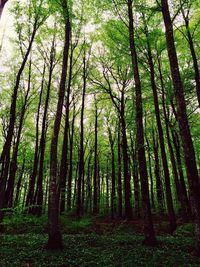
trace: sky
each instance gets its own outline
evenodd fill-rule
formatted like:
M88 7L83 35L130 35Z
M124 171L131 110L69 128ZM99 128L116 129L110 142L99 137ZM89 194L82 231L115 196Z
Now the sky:
M0 52L0 57L3 55L1 55L3 52L5 57L6 56L5 53L10 53L11 47L9 40L9 39L14 33L12 25L13 20L11 15L9 11L12 1L13 0L9 0L6 4L4 8L0 22L0 46L2 46L2 48Z

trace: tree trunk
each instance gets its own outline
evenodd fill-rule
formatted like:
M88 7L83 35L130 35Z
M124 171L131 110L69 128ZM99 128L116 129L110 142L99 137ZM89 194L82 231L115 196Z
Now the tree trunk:
M182 215L185 222L186 222L190 219L192 215L190 203L188 198L187 193L185 181L183 172L182 167L181 157L180 146L179 138L176 132L171 128L172 138L175 149L177 165L180 179L180 187L181 195L183 199L185 211Z
M66 81L68 62L69 47L70 45L71 27L68 6L68 1L66 0L63 4L63 10L65 14L65 38L63 56L62 71L59 90L57 108L56 112L52 138L51 141L50 172L49 190L48 211L48 230L49 237L47 247L47 249L51 249L54 250L62 248L62 239L59 227L59 221L58 223L59 215L59 202L57 188L58 190L58 184L57 161L57 150L58 140L61 122L62 116L63 105L65 93Z
M112 177L111 182L112 180L111 191L111 218L113 219L115 217L116 213L116 183L115 166L115 158L114 147L114 143L110 127L108 125L108 133L110 146L111 152L112 171Z
M28 98L31 87L31 71L32 63L30 59L29 69L28 86L24 101L21 112L20 116L18 129L16 141L15 145L13 149L13 153L12 158L10 165L9 176L7 188L6 187L5 200L6 206L11 208L13 204L13 198L14 184L17 170L18 166L17 160L19 147L20 144L21 134L23 126L25 113L26 111Z
M168 55L170 63L171 72L174 89L175 96L176 100L178 121L179 125L180 133L182 140L186 168L190 190L190 195L192 206L194 210L195 216L195 223L197 244L196 249L197 252L200 256L200 209L199 180L194 148L190 131L187 115L186 105L185 100L183 86L181 78L176 50L174 41L173 28L172 22L170 16L169 8L167 0L161 0L162 8L162 12L165 25L166 33L166 38L168 51Z
M117 187L118 195L118 216L121 217L122 217L122 183L121 166L121 129L120 124L119 122L118 137L118 189Z
M185 16L184 11L183 9L182 12L185 23L185 25L187 33L187 39L189 47L192 57L194 70L196 87L197 98L199 106L200 106L200 75L198 63L197 56L196 54L194 45L191 33L190 31L189 20L188 16Z
M161 215L163 214L164 210L164 195L163 191L162 182L160 174L160 165L159 161L158 146L157 136L156 138L154 132L153 133L153 146L154 154L155 166L155 170L156 186L157 198L159 211Z
M94 168L93 185L94 189L93 194L93 214L98 214L99 210L98 201L98 110L96 102L96 98L95 100L95 130L94 128L95 136L94 153Z
M145 238L144 243L148 245L155 245L156 241L153 223L152 218L150 202L148 182L148 178L146 162L145 154L144 141L143 119L142 100L141 84L140 80L137 55L135 45L135 41L133 21L132 0L128 0L128 6L129 28L129 37L131 57L134 76L135 84L136 106L136 113L137 143L137 150L138 154L139 170L141 182L142 202L144 221L144 230Z
M69 124L69 112L70 98L71 88L72 72L73 54L73 50L71 50L70 60L69 69L69 74L67 92L66 102L65 121L64 137L63 141L62 150L61 164L60 171L60 175L61 189L60 187L61 192L60 209L60 213L62 213L65 211L65 207L66 187L67 178L68 164L68 149L69 133L69 129L70 125Z
M30 177L28 192L26 202L26 207L28 208L28 212L31 213L32 213L34 209L35 208L31 207L34 203L34 199L35 185L38 169L39 153L39 126L40 112L42 100L43 91L44 87L45 74L46 66L44 65L42 81L40 93L39 98L37 113L36 120L36 132L35 149L34 160L32 173Z
M5 5L8 0L0 0L0 20L1 18L1 14L2 16L3 10Z
M148 29L145 19L144 14L143 15L145 26L145 33L147 41L148 65L149 63L150 70L152 93L153 91L154 106L158 131L159 139L160 143L161 155L163 166L165 182L166 196L166 200L167 204L168 214L170 225L170 231L172 234L175 230L177 226L176 224L176 220L173 203L171 188L170 179L167 157L165 149L165 144L162 126L160 115L159 104L158 99L157 88L155 80L155 73L152 55L151 48L149 40L149 36Z
M74 134L75 117L76 117L75 111L76 107L75 103L73 103L73 116L71 124L70 144L69 164L69 172L68 176L67 193L68 191L67 198L67 210L70 211L71 209L72 191L72 183L73 165L73 152Z
M132 219L132 215L131 196L131 190L130 179L131 181L129 166L128 146L127 140L126 129L125 115L124 90L122 90L121 97L121 109L120 116L121 122L122 142L122 146L123 162L124 182L124 187L125 207L125 216L128 220Z
M35 210L36 215L40 216L42 214L43 196L43 181L44 161L45 151L46 145L46 141L47 123L48 110L50 97L51 87L52 78L54 66L55 54L55 40L53 40L50 54L50 58L49 73L47 89L45 103L43 117L42 124L42 128L40 142L40 158L38 174L37 185L36 193L35 198L36 209Z
M138 217L140 217L140 195L139 182L138 171L138 167L137 154L135 146L132 135L131 137L131 141L132 153L133 174L134 192L134 196L135 202L134 207L135 215Z
M148 138L147 137L146 135L147 150L148 148L147 154L148 154L149 170L150 184L151 200L151 205L153 210L155 211L155 206L154 195L153 180L152 170L151 157L151 150Z
M83 83L82 102L81 110L80 127L80 141L79 160L79 171L78 175L77 194L77 209L76 211L77 217L80 217L83 211L82 195L81 194L82 189L81 187L84 181L84 138L84 118L85 100L86 86L87 74L86 57L86 53L84 49L83 66Z
M20 195L20 191L22 183L22 179L24 174L25 166L25 159L23 159L23 162L20 174L17 182L16 189L16 193L15 197L14 206L15 208L19 203Z
M5 190L10 162L10 153L12 142L16 117L16 108L18 91L22 74L29 56L32 46L36 34L37 28L37 22L35 22L33 30L28 47L22 62L19 70L17 74L15 85L12 96L10 111L10 116L9 120L8 129L5 142L3 148L0 159L0 209L4 206L5 194ZM2 216L0 213L0 218L2 218Z

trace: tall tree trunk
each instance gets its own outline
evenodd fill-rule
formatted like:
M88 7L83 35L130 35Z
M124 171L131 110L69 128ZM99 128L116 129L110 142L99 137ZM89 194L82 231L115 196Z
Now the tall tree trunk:
M115 166L115 158L114 147L114 143L110 127L108 125L108 133L110 146L111 152L112 171L112 177L111 182L112 180L111 193L111 218L113 219L115 217L116 213L116 183Z
M53 39L50 55L49 75L45 102L43 117L42 124L42 128L40 142L40 160L38 170L38 175L36 192L35 199L36 208L35 211L36 215L40 216L42 214L43 196L43 178L44 164L44 160L46 144L47 121L49 102L50 98L51 86L53 71L55 64L54 66L55 54L55 40Z
M74 102L73 105L73 116L71 124L70 144L69 164L69 172L68 176L67 193L68 191L67 198L67 210L70 211L71 209L72 191L72 183L73 165L73 152L74 134L75 116L76 116L75 112L76 106Z
M32 63L30 59L29 69L28 82L28 86L24 100L20 116L18 129L16 141L15 145L13 149L13 153L12 158L10 165L9 175L8 184L6 189L5 198L5 202L7 207L12 207L13 203L13 198L14 184L17 170L18 166L17 159L19 147L24 120L25 113L26 111L28 98L31 86L31 71Z
M107 158L106 174L106 214L108 214L109 210L109 170L108 166L109 162Z
M170 232L173 233L177 226L176 224L176 220L173 203L171 188L170 179L167 157L165 149L165 144L162 126L160 115L159 104L158 99L157 88L155 80L155 73L152 55L151 48L149 40L149 36L148 29L144 14L143 15L145 26L145 33L147 41L148 65L149 64L150 71L152 92L153 92L154 106L158 131L159 139L160 143L161 155L163 166L165 182L166 196L166 198L168 213L170 225Z
M182 84L177 55L175 45L173 31L173 27L170 15L169 8L167 0L161 0L163 18L164 20L166 32L166 38L168 51L168 55L170 63L171 72L175 95L177 108L177 113L180 132L181 137L184 151L185 162L187 173L190 190L190 195L192 206L194 210L195 216L195 228L197 244L196 249L197 252L200 256L200 209L199 180L194 148L191 135L190 130L187 114L185 99L184 95L183 84Z
M137 150L138 154L139 170L141 182L142 204L143 209L144 223L144 230L145 238L144 243L148 245L155 245L156 241L153 223L152 218L150 200L149 194L148 179L147 168L146 163L144 143L143 115L142 104L142 94L140 78L138 66L138 61L135 44L134 28L133 21L132 0L128 0L127 4L128 4L129 31L129 37L131 57L134 76L135 84L136 106L136 113L137 143Z
M15 207L19 204L20 196L21 195L20 192L21 187L22 183L23 175L24 175L25 165L25 159L24 157L22 167L20 173L17 183L16 188L16 193L14 203L14 207Z
M146 142L148 151L147 152L148 156L149 168L150 186L151 198L151 205L153 210L155 211L155 207L154 194L153 179L152 170L151 155L151 150L148 138L147 137L146 135Z
M8 129L5 142L3 146L3 148L0 159L0 209L4 206L5 194L5 190L8 174L10 162L10 153L12 142L16 117L16 108L18 91L22 74L29 56L32 46L36 34L37 28L37 21L35 21L32 33L30 39L28 47L22 62L19 70L17 74L16 80L12 96L11 103L9 120ZM0 212L0 222L4 213Z
M183 199L185 211L185 214L182 215L185 216L184 220L187 221L191 218L191 208L187 193L185 181L183 172L182 167L181 154L180 149L180 145L179 138L176 132L171 128L172 138L175 149L177 165L180 179L180 187L181 195Z
M200 107L200 75L198 63L197 56L196 54L194 45L191 32L190 29L189 20L188 16L185 15L184 9L182 9L183 19L184 19L187 35L187 39L190 51L192 56L194 71L195 77L194 75L196 86L197 99Z
M39 128L40 112L42 100L43 91L44 87L45 75L46 66L44 65L43 73L42 78L41 88L39 98L37 113L36 118L36 132L35 149L34 158L32 174L31 173L29 184L28 192L26 202L26 207L28 208L28 212L30 213L33 212L33 207L28 207L34 204L34 198L35 186L36 178L38 170L39 152Z
M93 214L98 214L99 210L98 201L98 110L96 102L96 98L95 100L95 127L94 131L95 135L94 152L94 168L93 185L94 189L93 194Z
M122 178L121 171L122 173L121 166L121 129L120 124L119 122L118 137L118 189L117 187L118 195L118 216L121 217L122 217Z
M57 150L58 140L61 122L62 116L63 105L65 93L66 82L68 62L68 58L70 42L71 32L71 25L70 23L68 2L67 0L63 2L63 9L65 16L65 36L63 56L62 71L59 90L57 108L56 112L52 138L51 141L50 172L49 190L48 209L48 230L49 237L47 247L47 249L51 249L54 250L62 248L62 237L60 232L58 218L59 220L59 202L57 189L58 187L57 159Z
M70 61L69 68L69 73L67 91L66 103L65 120L65 125L63 142L62 149L61 165L60 170L60 178L61 186L60 188L61 192L60 209L60 213L63 213L65 210L65 205L66 199L65 201L66 193L67 171L68 171L68 153L69 133L69 126L70 128L69 121L69 111L70 99L71 87L72 73L73 53L73 49L71 49Z
M165 104L164 89L162 84L162 99L163 109L166 127L166 131L168 144L171 160L173 172L175 183L176 191L178 199L181 205L181 214L183 218L183 219L186 223L190 217L191 214L189 212L189 205L188 207L189 202L187 200L187 194L179 180L178 170L177 169L177 165L178 165L175 159L174 151L171 142L169 126L170 125L169 116L169 111L167 112L166 106ZM160 68L160 63L159 65L159 70Z
M5 5L8 0L0 0L0 20L1 18L1 14L2 16L3 10Z
M90 153L87 164L87 179L86 200L85 209L86 213L92 214L90 213L92 212L91 207L92 194L91 179L90 174L92 173L91 169L91 165L92 151L90 151Z
M81 110L80 127L80 141L79 160L79 171L78 175L77 194L77 208L76 213L78 217L80 217L83 211L82 194L82 185L84 181L84 138L84 118L85 100L86 87L87 75L86 52L84 49L83 64L83 83L82 102Z
M124 187L125 207L125 216L128 220L132 219L132 215L131 196L131 188L130 181L131 179L129 167L129 166L128 145L126 131L125 111L124 89L123 91L122 89L121 96L121 107L120 116L121 122L122 142L122 146L123 162L124 182Z
M156 186L157 198L159 211L161 215L163 214L164 210L164 195L163 190L161 177L160 172L160 167L159 158L158 149L159 143L158 145L157 137L155 137L154 131L153 133L153 148L154 154L155 166L155 170Z
M133 139L133 136L131 136L131 140L132 154L133 174L134 192L134 196L135 202L134 207L135 215L138 217L140 217L140 195L139 182L138 171L138 167L137 154L135 146Z

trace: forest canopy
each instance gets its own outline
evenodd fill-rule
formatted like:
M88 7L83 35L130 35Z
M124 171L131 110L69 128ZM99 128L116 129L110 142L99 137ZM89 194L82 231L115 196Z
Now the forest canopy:
M167 234L173 234L179 225L190 223L195 226L195 255L200 255L200 188L199 181L200 159L200 74L199 70L200 32L200 2L196 0L108 0L104 1L76 0L9 0L0 2L1 38L0 47L0 221L2 227L7 216L30 216L39 217L48 215L48 237L47 248L51 250L63 249L62 231L60 227L60 218L66 214L80 220L86 216L93 218L108 218L114 222L125 220L130 223L137 219L142 223L143 245L154 246L158 243L156 221L167 223Z

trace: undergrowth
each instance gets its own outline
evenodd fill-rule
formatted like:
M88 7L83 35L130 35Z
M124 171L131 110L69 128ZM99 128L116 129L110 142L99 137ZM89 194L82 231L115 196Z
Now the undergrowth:
M191 255L195 245L195 240L193 236L193 228L192 224L186 224L179 227L173 236L166 233L158 236L158 245L153 248L142 246L143 236L135 225L125 221L117 222L106 222L96 218L90 218L86 217L79 220L74 217L70 217L66 215L61 216L61 230L63 234L63 239L64 249L60 252L52 252L45 249L47 241L47 217L43 216L39 218L32 216L19 215L17 216L9 216L4 219L4 232L0 237L0 267L66 267L75 266L86 267L95 266L106 267L159 266L178 266L182 267L196 266L200 266L200 259Z

